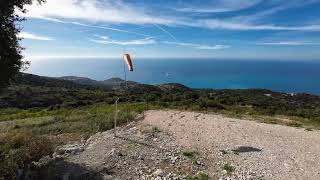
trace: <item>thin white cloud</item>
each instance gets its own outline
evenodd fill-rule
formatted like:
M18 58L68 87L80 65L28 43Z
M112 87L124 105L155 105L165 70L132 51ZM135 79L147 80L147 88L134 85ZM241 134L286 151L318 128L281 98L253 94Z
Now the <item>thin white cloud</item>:
M177 39L174 35L167 30L162 27L159 25L158 24L154 24L155 26L163 32L168 35L175 40Z
M136 7L132 7L128 5L121 0L113 1L115 0L106 0L102 1L94 0L47 0L43 5L39 6L35 3L32 5L26 7L28 12L24 15L27 17L45 19L57 19L62 18L75 19L93 22L122 23L131 24L147 24L151 23L164 24L172 24L173 22L169 19L159 17L155 17L148 14L144 12L144 9Z
M205 45L200 45L194 48L197 48L195 49L208 50L217 50L230 48L230 46L228 45L215 45L211 46Z
M320 45L320 43L309 42L305 42L291 41L285 41L281 42L268 42L256 43L259 45L268 45L283 46L299 46Z
M81 26L93 28L108 30L120 32L125 33L138 35L139 36L150 37L150 35L145 34L141 33L133 32L135 31L130 31L122 29L109 27L104 26L100 26L87 24L76 22L70 22L64 21L63 23L71 24Z
M209 2L211 1L206 2L206 6L204 8L201 4L203 3L196 3L196 5L192 4L188 5L184 5L187 7L179 8L173 8L177 11L183 12L200 13L216 13L227 12L236 11L244 9L249 8L261 2L263 0L217 0Z
M168 31L160 26L158 25L164 25L173 27L180 26L184 26L201 28L216 29L251 31L253 30L258 31L266 30L271 31L320 31L320 24L303 25L295 26L289 26L275 25L271 23L267 23L262 21L265 17L276 12L289 8L297 7L297 4L301 4L297 0L279 3L280 5L262 12L245 16L237 15L235 17L223 19L204 19L200 17L180 16L167 14L154 16L149 14L143 7L137 7L122 0L66 0L47 0L47 2L41 6L34 4L25 8L29 11L24 16L32 18L38 18L63 23L71 23L75 25L93 28L96 28L134 34L142 36L149 37L148 35L131 31L98 25L90 25L98 23L117 24L129 24L140 25L151 24L155 25L165 33L174 39L176 38ZM219 0L217 1L210 1L211 4L216 4L215 8L202 9L204 11L234 11L234 10L247 8L253 6L262 0ZM305 4L311 4L319 0L306 0ZM72 21L70 22L65 21L66 19ZM201 10L201 8L193 8L197 9Z
M198 25L204 27L206 27L210 29L219 29L238 30L243 30L241 31L250 30L260 30L279 31L320 31L320 25L316 25L298 26L287 26L267 25L260 25L234 22L233 22L214 19L212 20L206 20L200 21Z
M109 39L105 39L102 38L98 39L91 39L89 40L96 43L105 44L112 44L125 46L126 45L147 45L154 44L158 43L153 39L152 38L136 39L138 40L122 41Z
M267 8L266 10L257 12L247 15L237 15L230 18L204 19L199 19L191 21L177 21L177 23L183 24L187 26L200 27L200 28L219 29L231 30L244 31L296 31L320 31L320 25L319 23L303 25L293 25L291 26L277 25L270 23L266 23L269 22L264 19L278 12L289 9L298 8L314 4L315 3L319 3L319 0L306 0L301 4L300 0L283 1L279 0L280 1L268 1L262 2L268 4L272 4L271 8ZM236 0L221 0L220 5L214 7L234 7L229 10L234 10L250 7L263 1L254 1L246 0L242 1ZM195 13L197 10L195 8ZM219 4L219 0L217 1ZM223 9L220 11L224 11Z
M80 26L92 28L108 30L113 31L124 33L133 34L140 36L148 37L152 37L151 36L146 34L134 32L135 31L130 31L122 29L109 27L105 26L100 26L88 24L78 22L74 21L69 21L61 20L53 18L41 18L41 19L58 23L66 24L70 24Z
M229 20L211 19L203 20L178 20L172 25L177 26L185 26L201 28L216 29L221 29L239 31L320 31L320 25L316 24L317 25L295 26L285 26L265 24L252 24L238 20L232 20L234 19ZM127 30L109 27L86 24L77 22L70 22L64 21L64 23L70 23L72 24L86 27L102 29L126 33L138 35L138 36L151 37L150 35L145 34ZM172 39L178 39L168 31L160 26L161 30L157 24L152 23L150 24L154 25L166 34L168 34Z
M106 40L111 38L107 36L96 35L95 33L94 37L101 38L99 39Z
M162 43L171 45L186 46L191 47L198 46L198 44L191 43L177 42L163 41L162 42Z
M52 41L53 39L49 37L37 35L31 33L25 32L21 32L20 34L19 32L19 37L25 39L37 40L44 41Z
M243 15L237 16L232 20L236 20L248 23L254 23L263 22L265 18L267 18L277 13L285 10L297 8L301 8L305 6L309 6L315 3L319 3L319 0L304 0L304 2L302 4L300 0L291 0L289 1L279 0L277 1L265 1L264 3L271 5L271 7L261 11L255 12L253 14L247 15Z
M205 45L193 43L178 42L162 41L162 43L166 44L179 46L190 47L195 49L206 50L217 50L230 48L232 46L226 45Z

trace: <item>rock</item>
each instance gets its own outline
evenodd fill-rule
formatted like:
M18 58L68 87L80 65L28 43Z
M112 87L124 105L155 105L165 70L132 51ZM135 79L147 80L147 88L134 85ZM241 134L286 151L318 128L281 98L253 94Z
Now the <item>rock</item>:
M76 154L81 152L84 151L84 147L82 145L76 144L71 144L69 145L65 145L57 148L55 152L56 155L73 154Z
M111 175L105 175L102 177L106 180L112 180L113 178L113 176Z
M46 156L42 157L38 162L33 162L32 164L39 167L44 166L49 163L53 160L50 156Z
M109 150L109 156L112 156L116 154L116 149L114 148L112 148L110 152Z
M170 158L171 164L175 164L178 158L179 157L175 157L173 156L171 157Z
M136 131L137 129L137 127L134 127L130 128L130 131Z
M161 169L157 169L154 173L153 171L153 175L156 176L163 176L164 174L163 170ZM161 178L160 177L160 179L161 179Z

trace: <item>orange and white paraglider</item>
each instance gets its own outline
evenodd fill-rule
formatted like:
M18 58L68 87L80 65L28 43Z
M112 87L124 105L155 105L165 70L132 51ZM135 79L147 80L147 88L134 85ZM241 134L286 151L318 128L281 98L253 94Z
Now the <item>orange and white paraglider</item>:
M128 69L129 71L133 71L133 66L131 58L129 54L124 54L123 57L124 61L127 63Z

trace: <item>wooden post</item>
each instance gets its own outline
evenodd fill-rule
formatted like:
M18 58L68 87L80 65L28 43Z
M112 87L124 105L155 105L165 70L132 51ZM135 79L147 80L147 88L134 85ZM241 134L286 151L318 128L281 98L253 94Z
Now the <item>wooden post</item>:
M116 137L116 130L117 122L118 108L118 104L119 98L117 98L117 100L115 102L116 108L114 120L114 137Z

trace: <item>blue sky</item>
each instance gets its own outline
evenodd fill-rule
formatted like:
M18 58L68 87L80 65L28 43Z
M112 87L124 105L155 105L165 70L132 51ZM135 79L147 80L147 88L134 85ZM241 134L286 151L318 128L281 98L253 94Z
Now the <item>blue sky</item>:
M20 35L23 39L22 44L27 49L23 52L27 58L48 57L119 57L125 51L136 57L152 57L159 58L166 57L183 58L187 57L212 58L263 59L309 59L316 60L320 59L320 0L190 0L159 0L155 1L149 0L47 0L46 4L39 6L35 4L27 7L28 12L24 15L28 20L22 23L23 29Z

